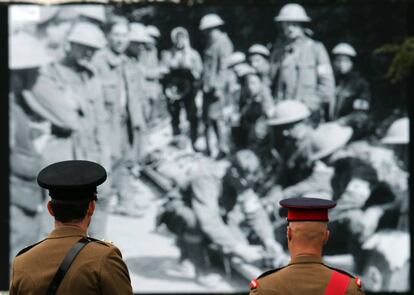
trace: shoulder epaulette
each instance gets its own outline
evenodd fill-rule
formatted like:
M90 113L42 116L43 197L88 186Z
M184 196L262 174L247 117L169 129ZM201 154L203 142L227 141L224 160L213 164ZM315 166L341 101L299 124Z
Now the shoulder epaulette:
M355 276L351 275L351 274L341 269L335 268L328 265L323 264L325 265L325 266L331 269L346 275L352 278L355 278Z
M105 240L96 239L91 237L87 237L90 241L98 243L109 247L110 246L114 245L113 244L111 241Z
M31 249L44 241L46 240L42 240L36 243L26 247L21 250L17 253L16 257L27 252Z
M263 273L257 277L257 279L262 278L266 276L281 270L282 269L288 266L287 264L286 266L285 266L278 268L269 270Z

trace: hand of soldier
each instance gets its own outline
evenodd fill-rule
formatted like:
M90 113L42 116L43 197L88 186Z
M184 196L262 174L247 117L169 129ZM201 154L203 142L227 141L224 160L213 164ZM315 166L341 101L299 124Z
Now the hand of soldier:
M383 214L383 210L379 207L376 206L369 208L363 213L363 222L361 222L361 225L363 229L360 237L361 241L364 241L375 232L378 226L379 221Z
M263 258L263 254L261 250L259 249L246 244L239 244L234 248L233 253L234 255L240 258L246 262L252 263L253 262L259 260Z
M232 114L234 114L234 111L233 107L229 106L227 106L223 108L223 117L226 119L231 120Z
M268 127L265 119L263 118L259 118L254 126L255 137L261 140L265 138L268 133Z

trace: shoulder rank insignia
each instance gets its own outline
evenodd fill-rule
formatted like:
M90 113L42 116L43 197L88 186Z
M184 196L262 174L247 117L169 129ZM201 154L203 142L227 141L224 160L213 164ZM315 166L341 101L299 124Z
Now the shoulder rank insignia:
M355 281L357 286L360 288L362 288L362 283L361 279L357 276L356 278L355 276Z
M256 289L258 286L259 285L257 279L254 279L250 282L249 287L250 285L250 289Z
M260 275L259 275L258 279L274 273L281 270L282 269L287 267L290 265L288 265L278 268L269 270L265 272Z
M109 240L100 239L96 239L91 237L87 237L90 241L99 243L100 244L105 245L109 247L109 245L113 245L113 242Z

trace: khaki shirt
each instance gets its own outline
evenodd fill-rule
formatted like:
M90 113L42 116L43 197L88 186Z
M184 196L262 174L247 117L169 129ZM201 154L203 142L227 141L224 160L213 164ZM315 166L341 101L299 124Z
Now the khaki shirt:
M295 258L285 267L278 270L270 271L261 275L256 281L256 284L251 284L251 288L250 295L264 295L266 294L277 295L281 294L286 295L296 295L300 294L313 295L320 295L324 294L325 290L332 275L333 269L323 264L323 263L320 257L308 255L303 255ZM364 294L363 290L357 285L355 278L350 275L351 279L345 294L347 295Z
M88 244L82 249L73 262L61 283L57 291L56 295L71 294L80 294L84 295L101 294L115 295L116 294L133 294L128 270L123 260L119 249L111 244L106 242L96 241ZM86 236L82 230L76 227L70 226L63 226L52 231L45 240L34 246L16 257L13 264L10 288L10 294L38 295L45 294L57 270L65 256L75 243L82 237Z

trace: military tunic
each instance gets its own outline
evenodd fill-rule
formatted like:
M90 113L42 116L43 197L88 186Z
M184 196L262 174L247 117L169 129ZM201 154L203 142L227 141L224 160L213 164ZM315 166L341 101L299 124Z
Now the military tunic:
M98 161L106 167L110 167L110 161L108 132L104 123L106 119L102 91L101 81L91 70L78 66L71 67L62 62L53 64L47 67L43 68L37 81L33 88L33 97L29 103L36 113L52 124L52 135L44 150L44 155L46 164L62 160L75 159L86 159Z
M18 102L16 96L11 93L10 98L10 148L10 240L10 260L14 257L20 249L38 240L41 226L39 210L42 204L42 192L36 183L36 176L41 167L41 158L39 154L36 150L33 143L34 138L31 126L32 121L30 117Z
M371 97L369 85L367 80L362 77L359 73L354 71L346 75L338 75L336 78L337 85L335 90L336 94L336 99L331 109L332 113L332 119L334 120L351 114L360 111L369 111L370 107Z
M85 295L100 294L133 294L128 270L123 260L120 252L118 248L109 243L97 241L98 242L91 242L84 247L77 256L70 267L57 291L56 295L71 294L81 294ZM10 295L25 294L23 295L45 294L60 264L73 245L82 237L86 236L84 232L79 228L72 226L62 226L52 231L45 240L20 254L14 260L11 279L10 290Z
M277 101L289 99L298 100L304 103L314 112L320 112L322 104L329 105L334 102L335 94L334 77L329 57L325 48L322 43L313 40L306 36L290 44L282 41L275 44L270 60L271 66L270 74L273 82L273 91Z
M51 133L46 143L42 155L46 165L57 161L77 159L85 159L98 162L108 169L111 170L111 153L110 144L111 140L110 127L106 124L108 115L106 111L101 78L96 73L96 69L91 66L87 67L76 65L70 65L63 61L43 68L37 81L32 90L33 96L26 96L28 103L38 115L51 124ZM91 225L90 231L96 236L101 238L105 235L106 221L107 221L106 204L111 194L109 182L102 186L99 192L101 201L97 205L95 218Z
M104 103L107 114L107 124L110 131L111 143L111 156L114 164L119 161L119 159L125 151L123 144L126 140L126 128L122 128L122 119L126 117L126 106L127 102L126 84L124 76L122 72L124 63L127 61L127 57L123 54L118 55L113 52L108 47L94 54L93 62L102 81Z
M203 93L202 118L206 124L205 133L207 148L208 152L210 152L209 134L208 136L209 125L212 125L213 128L217 137L217 142L219 150L223 152L227 151L229 147L229 137L230 131L224 120L223 108L225 104L225 99L224 95L226 83L226 76L228 72L225 61L233 51L233 44L227 34L223 33L214 41L206 47L203 56L203 71L202 75Z
M324 294L326 288L332 275L334 269L324 265L320 257L309 255L302 255L294 258L287 266L280 269L267 272L261 275L255 282L255 284L251 284L251 288L250 295L263 295L267 294L276 295L296 295L300 294L313 295L319 295ZM363 290L358 286L356 278L339 270L336 270L351 277L349 284L346 291L345 295L364 294Z

